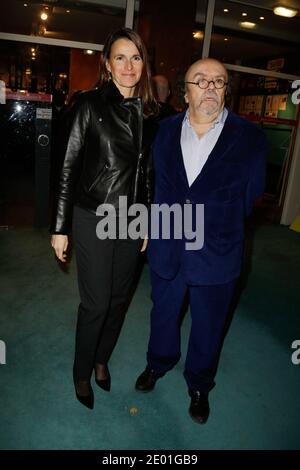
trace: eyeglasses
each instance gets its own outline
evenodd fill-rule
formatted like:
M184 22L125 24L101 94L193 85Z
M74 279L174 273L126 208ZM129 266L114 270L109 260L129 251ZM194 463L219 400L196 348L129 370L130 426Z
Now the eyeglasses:
M225 82L222 78L218 78L214 80L211 80L201 79L197 82L187 81L185 83L197 85L200 89L205 89L209 87L210 83L213 83L215 88L217 89L221 89L229 83L227 82Z

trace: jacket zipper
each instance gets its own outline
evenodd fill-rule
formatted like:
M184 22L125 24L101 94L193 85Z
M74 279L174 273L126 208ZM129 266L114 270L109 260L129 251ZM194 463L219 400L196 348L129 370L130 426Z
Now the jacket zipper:
M133 197L133 202L137 202L138 184L138 180L139 176L141 179L141 175L139 175L139 171L141 170L141 164L140 164L142 157L142 144L143 124L143 123L142 102L140 100L139 113L139 119L138 124L139 122L139 126L138 133L139 131L138 151L138 155L136 171L135 180L135 185L134 187L135 189Z

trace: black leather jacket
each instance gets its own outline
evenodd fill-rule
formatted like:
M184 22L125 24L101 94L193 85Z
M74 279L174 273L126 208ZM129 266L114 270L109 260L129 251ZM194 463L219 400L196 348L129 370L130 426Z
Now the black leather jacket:
M57 197L54 208L52 223L50 229L51 233L68 234L71 228L73 205L75 204L94 212L100 204L106 203L112 204L118 212L118 196L127 196L128 205L135 203L151 204L152 183L150 149L156 132L157 126L155 119L150 118L144 119L141 98L137 97L125 99L111 80L110 82L101 88L85 92L80 95L71 112L70 126L65 145L65 154L63 167L61 173Z

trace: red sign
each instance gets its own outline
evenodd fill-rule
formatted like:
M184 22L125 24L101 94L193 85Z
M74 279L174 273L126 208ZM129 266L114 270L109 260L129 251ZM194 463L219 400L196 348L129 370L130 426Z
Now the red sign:
M6 94L6 99L9 100L19 100L32 101L47 102L51 103L52 101L52 95L50 94L29 93L28 92L24 93L20 92L15 92L7 91Z

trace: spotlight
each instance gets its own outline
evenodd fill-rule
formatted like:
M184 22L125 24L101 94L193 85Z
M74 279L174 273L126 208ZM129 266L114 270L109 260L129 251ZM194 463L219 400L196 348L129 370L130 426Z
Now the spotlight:
M239 23L242 28L248 29L252 29L256 27L256 23L245 21L243 22L241 22Z
M278 7L274 7L273 10L274 14L280 16L291 18L297 15L298 11L296 9L288 8L281 6L276 6Z
M203 39L204 35L205 34L201 31L194 31L193 34L194 39L200 40Z

